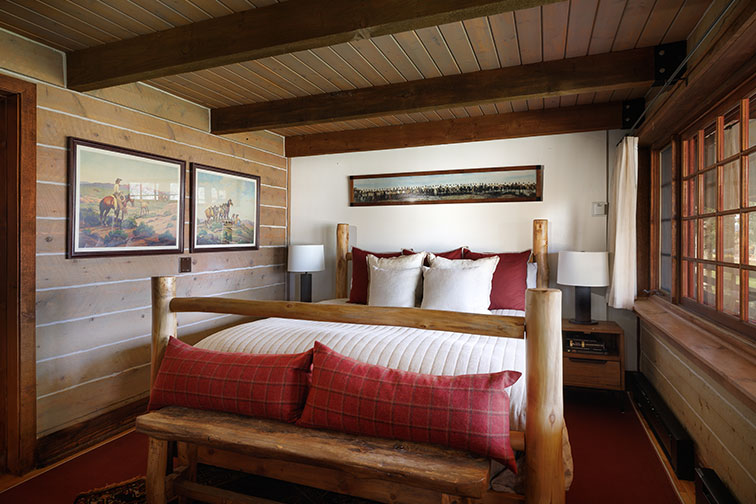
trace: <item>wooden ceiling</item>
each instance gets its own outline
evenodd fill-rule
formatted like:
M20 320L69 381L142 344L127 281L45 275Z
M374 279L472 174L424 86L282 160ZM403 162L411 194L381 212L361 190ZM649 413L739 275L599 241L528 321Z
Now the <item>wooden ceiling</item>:
M534 0L524 3L538 6L341 43L144 80L149 84L212 109L313 96L354 90L567 59L647 47L686 39L711 4L710 0L574 0L552 3ZM78 0L5 0L0 3L0 26L67 52L72 52L275 4L277 0L104 0L97 2ZM384 113L360 119L319 121L315 123L274 128L277 133L289 136L408 124L619 101L646 96L651 85L641 79L603 89L572 94L545 92L523 99L497 101L489 99L452 107L428 105L417 111ZM288 29L284 19L278 29ZM405 1L408 9L417 2Z

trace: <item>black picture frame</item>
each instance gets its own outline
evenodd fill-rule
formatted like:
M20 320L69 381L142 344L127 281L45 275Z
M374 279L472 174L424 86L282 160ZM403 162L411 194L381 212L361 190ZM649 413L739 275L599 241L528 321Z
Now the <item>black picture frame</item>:
M204 252L258 250L260 237L260 176L213 167L198 163L191 163L190 248L191 253ZM238 238L240 243L228 243Z
M186 161L79 138L68 137L68 150L67 258L105 257L184 253L184 213ZM120 179L119 186L123 206L119 208L114 198L116 179Z

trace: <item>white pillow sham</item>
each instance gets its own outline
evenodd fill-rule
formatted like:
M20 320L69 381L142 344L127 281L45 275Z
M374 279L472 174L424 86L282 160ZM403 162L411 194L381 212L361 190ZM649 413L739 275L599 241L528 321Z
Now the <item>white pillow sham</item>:
M415 307L416 303L418 285L423 277L421 268L399 269L385 269L369 265L368 304L370 306L411 307Z
M463 312L482 313L489 313L490 298L493 275L499 260L498 256L472 261L459 260L455 261L439 262L437 257L430 268L423 268L424 285L421 308ZM466 263L456 264L451 267L446 263Z

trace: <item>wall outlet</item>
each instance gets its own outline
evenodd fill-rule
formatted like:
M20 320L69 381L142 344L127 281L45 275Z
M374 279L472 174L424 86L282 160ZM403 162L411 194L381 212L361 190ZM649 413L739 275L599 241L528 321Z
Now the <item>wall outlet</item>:
M191 257L180 257L179 266L179 272L182 273L191 272L192 268Z
M608 203L606 202L592 202L592 216L602 216L607 215L607 211Z

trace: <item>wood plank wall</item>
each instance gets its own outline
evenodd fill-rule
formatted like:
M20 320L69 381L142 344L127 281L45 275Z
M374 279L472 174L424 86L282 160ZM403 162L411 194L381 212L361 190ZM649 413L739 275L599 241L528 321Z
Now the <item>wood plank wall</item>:
M95 417L146 396L149 383L150 275L177 275L179 295L206 295L253 299L285 299L285 258L288 235L288 166L283 154L283 137L267 133L238 135L224 138L209 134L208 110L140 83L86 94L72 92L60 86L63 81L63 54L54 50L0 30L0 71L38 83L37 250L37 355L38 437ZM69 135L261 176L261 249L253 252L204 253L192 254L192 273L179 275L177 254L118 258L65 259L67 190L66 139ZM201 335L237 320L232 317L206 314L181 314L179 334L191 342ZM189 203L187 199L184 255L189 255Z
M699 367L667 343L664 337L656 334L654 329L641 323L641 345L640 368L678 418L695 442L697 456L705 466L713 468L741 502L756 502L756 413L714 381Z

